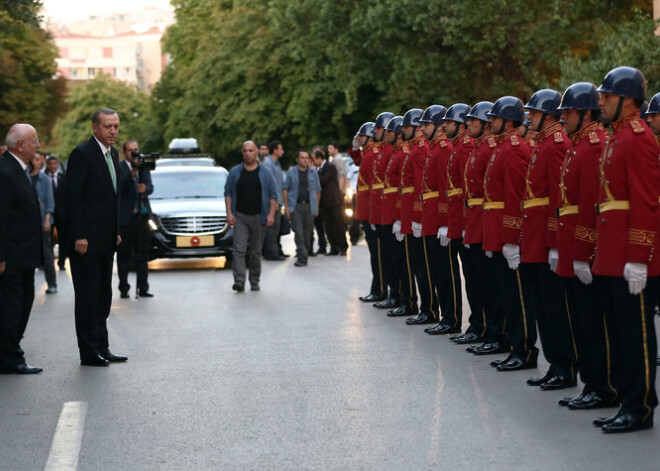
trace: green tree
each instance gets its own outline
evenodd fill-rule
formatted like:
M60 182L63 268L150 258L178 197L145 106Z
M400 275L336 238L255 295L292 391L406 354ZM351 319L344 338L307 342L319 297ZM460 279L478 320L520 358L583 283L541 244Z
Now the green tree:
M101 75L73 88L67 100L69 110L62 119L58 121L55 127L55 134L59 137L52 151L65 161L76 146L85 140L89 139L92 133L91 120L93 114L98 108L109 107L116 111L120 118L120 128L117 146L129 139L134 139L138 140L143 151L151 151L154 140L158 142L159 136L153 137L153 127L150 116L150 97L144 93L137 91L135 87L105 75Z

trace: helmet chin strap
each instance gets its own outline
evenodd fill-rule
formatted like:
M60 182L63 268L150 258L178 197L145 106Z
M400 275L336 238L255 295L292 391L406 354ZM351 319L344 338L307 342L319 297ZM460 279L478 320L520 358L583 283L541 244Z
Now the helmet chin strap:
M619 100L615 115L611 121L611 123L613 123L619 120L624 98L623 96L619 96Z
M477 136L477 137L481 137L484 133L485 127L488 123L483 121L481 123L481 127L479 132Z
M493 134L499 135L503 133L504 131L504 129L508 120L507 119L503 119L502 124L498 132L497 132Z
M459 128L460 126L458 122L454 121L455 123L455 131L453 132L451 137L448 138L450 139L454 139L457 135L459 131Z
M524 139L528 133L529 129L529 127L525 126L525 130L521 137Z
M536 130L537 132L541 132L543 127L544 122L547 115L547 113L543 113L540 121L538 125Z
M434 139L436 133L439 125L434 123L434 128L429 139L429 141Z
M579 110L579 119L576 127L574 131L571 135L572 135L580 131L582 127L584 118L587 110Z

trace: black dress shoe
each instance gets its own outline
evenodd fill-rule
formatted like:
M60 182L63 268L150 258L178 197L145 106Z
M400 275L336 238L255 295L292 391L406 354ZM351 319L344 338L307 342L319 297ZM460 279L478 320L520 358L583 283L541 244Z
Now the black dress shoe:
M121 292L120 297L120 298L125 299L129 298L130 296L128 292Z
M153 293L151 293L145 290L146 291L139 290L138 293L138 297L142 297L149 298L154 297Z
M335 256L339 255L339 251L334 249L333 249L323 255L328 256Z
M391 297L389 297L384 300L374 304L373 306L379 309L391 309L397 306L397 303L395 299Z
M575 401L576 402L582 401L583 398L590 393L586 393L583 391L578 395L574 397L565 397L559 400L558 404L562 406L568 406L568 404Z
M603 398L595 392L591 392L578 399L577 397L569 402L567 405L570 410L586 410L613 407L617 406L618 402L612 399L607 400Z
M418 325L427 324L435 322L434 318L431 314L422 312L416 316L406 319L406 325Z
M448 324L441 322L435 326L424 330L427 334L432 335L442 335L450 333L455 333L460 332L460 328L455 328Z
M391 310L387 312L387 316L391 317L395 317L412 316L416 315L418 311L416 304L413 308L406 306L399 306L398 308Z
M0 374L17 374L21 375L36 374L43 372L43 368L33 367L24 363L19 365L2 367L0 369Z
M285 260L285 257L283 256L277 255L275 256L269 256L267 257L265 256L261 257L265 260L270 261L281 261Z
M457 344L461 345L468 344L472 344L479 343L483 342L483 338L476 334L471 332L467 332L457 336L449 336L450 340L452 340Z
M294 266L298 267L302 267L307 266L307 262L303 262L299 260L296 260L298 261L294 262Z
M346 256L347 254L347 250L340 250L338 254L340 256Z
M483 343L472 350L475 355L486 355L502 353L507 353L510 351L510 347L502 345L500 342L493 342L491 343Z
M96 355L82 358L81 361L81 365L86 366L103 367L107 367L111 363L99 354Z
M235 282L232 287L233 290L239 292L243 292L244 290L244 283L240 282Z
M529 378L526 382L528 385L533 386L540 386L549 380L554 376L548 371L543 377L537 377Z
M369 295L359 297L359 300L363 302L378 302L384 299L382 296L370 293Z
M605 425L609 424L613 422L618 418L621 413L620 409L619 411L612 416L608 417L600 417L593 420L593 425L597 427L601 427Z
M540 389L545 391L554 390L564 389L578 385L576 379L567 378L559 376L554 376L544 383L540 385Z
M316 255L325 255L327 252L325 248L323 249L318 249L316 253Z
M124 362L128 360L127 356L116 355L111 352L109 350L105 352L101 352L100 355L109 362L113 363L118 362Z
M619 433L630 432L638 430L648 429L653 427L653 418L652 416L643 421L641 417L639 417L626 413L622 413L613 421L602 426L602 431L605 433Z
M279 252L278 256L279 255L281 257L286 258L290 257L290 254L282 253L284 252Z
M532 369L537 367L537 363L536 359L529 361L525 361L517 357L513 357L506 363L498 365L497 368L498 371L515 371L527 369Z
M506 358L502 359L497 359L490 362L490 366L497 368L500 365L507 363L513 358L514 358L512 353L510 353Z
M259 283L251 283L251 291L260 291L260 287Z

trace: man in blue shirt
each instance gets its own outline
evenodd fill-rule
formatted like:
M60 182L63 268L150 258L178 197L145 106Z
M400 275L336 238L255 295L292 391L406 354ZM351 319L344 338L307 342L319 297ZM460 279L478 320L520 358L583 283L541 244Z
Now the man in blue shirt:
M258 291L261 271L261 254L265 231L266 227L274 224L275 214L277 207L277 196L275 180L272 175L264 166L259 164L257 158L257 147L253 141L247 141L242 144L243 163L232 168L229 172L225 186L225 194L227 217L228 224L234 228L233 243L233 268L234 284L232 289L238 292L244 291L247 271L249 267L249 279L252 291Z
M37 152L32 161L32 170L30 174L32 182L40 202L41 212L42 237L43 267L47 284L46 294L57 294L57 284L53 252L51 246L50 232L53 221L54 205L54 195L52 185L47 176L41 171L45 165L45 157L41 153Z
M280 160L284 154L284 150L280 141L272 141L269 145L269 150L270 154L266 156L263 165L272 175L275 181L277 196L277 208L275 214L274 224L266 229L264 238L263 255L264 260L279 261L286 259L281 250L279 242L279 235L281 219L282 195L283 174Z

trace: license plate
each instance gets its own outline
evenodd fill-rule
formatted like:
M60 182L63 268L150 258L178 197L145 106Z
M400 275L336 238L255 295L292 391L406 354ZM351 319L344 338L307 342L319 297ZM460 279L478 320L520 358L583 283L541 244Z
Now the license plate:
M209 247L214 245L214 236L210 235L203 236L176 236L176 246L184 248L195 247Z

